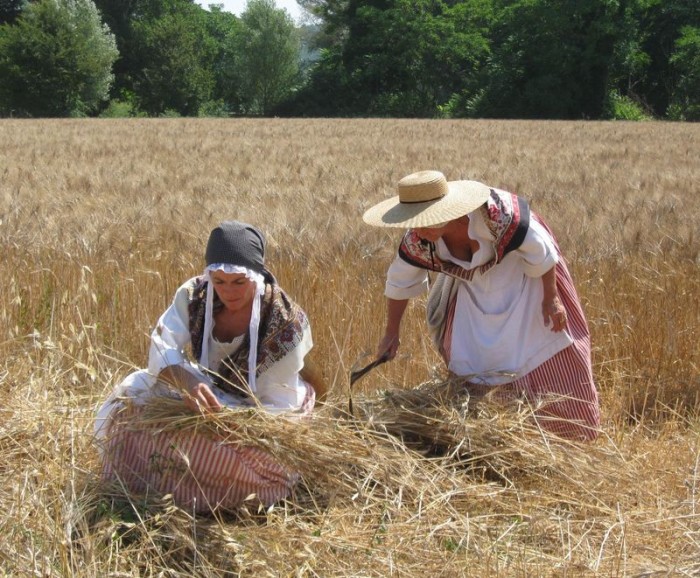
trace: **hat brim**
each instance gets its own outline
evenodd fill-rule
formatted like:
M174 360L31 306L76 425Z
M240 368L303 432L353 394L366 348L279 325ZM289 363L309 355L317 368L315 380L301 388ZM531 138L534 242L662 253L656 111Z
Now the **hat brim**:
M438 200L420 203L401 203L398 195L381 202L367 210L363 215L363 221L369 225L381 227L410 228L429 227L461 217L473 211L486 202L490 193L490 188L486 185L477 181L449 181L448 186L449 192Z

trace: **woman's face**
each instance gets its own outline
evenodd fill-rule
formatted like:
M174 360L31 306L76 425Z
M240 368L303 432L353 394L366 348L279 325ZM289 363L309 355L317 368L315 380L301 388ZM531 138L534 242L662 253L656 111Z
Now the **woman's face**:
M461 236L465 234L468 229L469 219L468 215L429 227L412 228L420 238L433 243L439 239L446 235L451 236Z
M413 229L420 238L433 243L443 236L447 227L448 223L444 223L429 227L421 227Z
M256 286L254 282L241 273L228 273L218 270L211 273L212 284L219 298L227 309L233 312L245 311L252 304L255 293Z

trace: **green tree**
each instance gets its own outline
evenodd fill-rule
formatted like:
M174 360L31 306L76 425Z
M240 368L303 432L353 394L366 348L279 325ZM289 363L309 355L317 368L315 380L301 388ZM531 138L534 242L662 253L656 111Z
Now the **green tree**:
M681 29L681 34L676 43L676 48L670 59L671 65L675 67L679 79L671 99L671 108L672 116L685 120L700 121L700 28L688 26Z
M0 0L0 24L9 23L14 23L21 12L25 3L25 0Z
M638 31L636 35L638 46L636 57L639 64L630 75L629 89L623 84L617 85L622 94L628 93L658 116L665 115L674 98L679 81L687 82L689 71L678 61L684 59L688 54L685 49L681 49L683 55L675 57L675 63L671 60L678 49L678 43L685 27L700 27L700 3L696 0L638 0L632 3L633 17Z
M133 93L133 73L142 67L141 62L143 55L139 54L136 48L131 24L138 18L143 18L143 0L94 0L102 15L104 21L115 36L119 56L113 67L115 78L112 88L112 98L117 97L129 92Z
M135 15L132 25L133 49L139 59L137 68L130 70L133 89L141 109L152 115L159 115L171 110L183 116L195 116L202 105L210 100L215 83L213 65L217 52L216 42L211 36L207 28L208 13L198 6L185 0L154 1L151 7L146 7L142 14Z
M216 52L213 62L213 73L215 82L212 94L212 101L221 103L229 114L239 114L243 112L243 100L242 91L237 70L238 63L237 56L237 47L238 37L241 33L242 26L240 20L235 15L223 11L219 6L211 5L207 25L209 33L216 44Z
M435 116L440 105L448 101L452 94L466 89L478 71L488 52L488 45L481 28L488 15L483 10L485 3L480 1L463 2L453 8L437 0L394 0L382 9L363 7L356 13L362 28L353 26L345 52L346 59L358 84L356 94L371 95L371 100L367 105L367 113L394 116L427 117Z
M93 112L107 98L113 77L111 68L118 55L114 37L101 20L100 15L92 0L39 0L28 5L14 24L4 24L0 26L0 85L0 111L6 115L42 117L82 116Z
M506 2L491 33L493 54L487 70L482 97L475 107L476 114L480 116L534 118L600 118L605 110L609 90L611 67L616 47L622 35L621 19L624 13L622 4L617 0L519 0L515 2Z
M444 2L440 0L386 0L356 1L350 0L344 4L337 2L306 4L306 8L329 20L325 25L324 41L335 38L324 51L311 76L312 90L305 90L301 98L312 102L324 101L332 103L330 114L426 117L437 116L454 94L467 94L475 89L475 82L489 52L487 35L492 13L490 0L470 0L462 2Z
M236 40L236 67L246 112L267 115L296 89L299 77L300 40L293 21L286 11L276 8L274 0L249 0L246 10L241 15L241 31Z
M240 109L239 80L233 80L233 54L232 41L240 27L240 21L235 15L223 11L222 5L210 4L208 12L190 0L95 0L106 21L115 34L120 56L114 67L115 78L111 97L118 102L132 104L136 110L142 107L151 115L164 114L166 109L182 115L197 114L201 110L235 111Z
M352 0L297 0L298 4L315 19L319 28L317 32L314 48L325 49L340 45L346 39L352 10L356 10L356 3Z

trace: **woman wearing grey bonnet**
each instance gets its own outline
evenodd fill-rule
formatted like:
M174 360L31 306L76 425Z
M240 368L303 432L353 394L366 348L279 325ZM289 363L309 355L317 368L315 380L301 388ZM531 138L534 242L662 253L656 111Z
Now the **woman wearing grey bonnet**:
M279 286L264 264L265 240L259 229L245 223L227 220L211 232L205 252L206 265L202 275L188 280L177 290L171 306L163 313L151 335L148 369L134 372L118 385L98 412L95 428L102 452L104 478L119 480L134 492L155 491L162 494L172 494L175 502L191 510L205 512L220 508L233 510L252 494L265 506L287 497L298 477L280 465L272 456L257 448L225 444L206 435L134 427L139 421L144 403L156 396L181 397L191 410L205 415L225 407L259 406L271 413L304 416L314 408L317 393L304 376L305 356L313 346L310 326L306 314Z

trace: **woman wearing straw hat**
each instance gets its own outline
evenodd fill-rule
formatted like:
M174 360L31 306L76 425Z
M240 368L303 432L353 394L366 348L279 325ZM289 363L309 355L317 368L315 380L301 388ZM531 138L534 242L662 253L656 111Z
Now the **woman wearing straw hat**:
M448 181L439 171L423 171L406 176L398 182L398 195L380 203L366 211L362 220L373 226L408 229L399 245L398 254L389 268L386 281L387 321L377 354L393 358L397 353L401 320L409 299L423 293L429 286L428 270L437 273L428 298L428 327L451 375L463 377L470 392L478 396L491 391L496 398L507 399L523 396L535 406L540 425L563 437L588 440L596 437L599 425L598 398L592 375L589 331L576 291L554 236L542 219L531 210L524 199L475 181Z
M265 242L261 231L248 224L227 220L211 232L205 252L206 265L203 275L189 280L178 289L171 305L160 318L151 336L148 370L133 372L115 390L97 413L96 434L103 451L103 474L108 479L117 479L133 492L151 491L172 495L175 502L191 510L234 509L252 494L266 506L287 496L297 479L296 474L289 472L270 455L256 447L241 447L203 433L169 431L152 425L142 425L145 404L157 398L183 399L190 409L205 415L225 407L261 407L270 412L305 416L315 404L315 390L302 376L306 355L312 347L312 338L307 316L282 290L264 264Z

